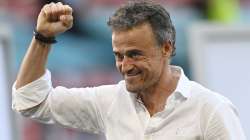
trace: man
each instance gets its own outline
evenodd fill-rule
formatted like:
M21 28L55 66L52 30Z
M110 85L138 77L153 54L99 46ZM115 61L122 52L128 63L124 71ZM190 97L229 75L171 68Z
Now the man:
M51 44L55 42L55 36L60 33L64 32L72 26L72 9L67 5L60 3L53 3L45 5L42 9L39 15L36 30L30 46L21 66L16 82L13 87L13 108L25 116L47 123L54 123L92 133L104 133L107 140L143 140L147 139L160 140L244 140L246 139L243 133L240 122L234 107L228 99L203 87L197 83L189 80L184 74L180 67L170 65L170 61L175 52L175 30L168 13L162 6L154 3L141 1L139 2L131 2L119 8L109 20L108 23L112 30L112 45L116 63L116 67L125 79L114 85L106 85L98 87L88 88L76 88L68 89L64 87L58 87L54 88L51 86L50 73L46 68L46 63Z

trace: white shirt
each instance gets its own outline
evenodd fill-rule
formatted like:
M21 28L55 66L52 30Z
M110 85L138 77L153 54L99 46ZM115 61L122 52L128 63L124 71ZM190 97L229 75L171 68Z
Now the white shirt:
M137 99L135 94L127 91L124 80L114 85L105 85L97 87L79 88L74 88L68 89L64 87L59 87L53 88L51 82L51 76L49 71L47 70L45 75L23 87L16 90L14 83L13 90L13 100L12 105L13 109L28 117L47 123L55 123L66 127L75 128L86 132L97 133L104 133L107 140L246 140L235 108L229 100L222 96L201 86L197 83L189 80L184 74L180 67L175 67L181 71L181 75L176 89L167 100L165 108L163 111L157 113L151 117L144 105Z

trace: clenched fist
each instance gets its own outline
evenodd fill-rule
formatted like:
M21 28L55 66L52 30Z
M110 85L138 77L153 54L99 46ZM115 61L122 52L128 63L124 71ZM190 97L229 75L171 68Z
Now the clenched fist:
M37 25L36 29L38 32L46 37L51 37L64 32L72 27L73 23L73 19L72 12L73 12L72 8L68 5L64 5L60 2L56 3L52 3L44 5L39 14L37 21Z

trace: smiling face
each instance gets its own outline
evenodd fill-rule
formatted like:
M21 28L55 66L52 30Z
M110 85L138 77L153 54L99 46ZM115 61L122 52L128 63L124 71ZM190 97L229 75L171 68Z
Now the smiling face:
M118 31L113 31L112 37L113 51L115 56L116 62L116 66L119 71L122 75L126 83L126 87L128 91L136 93L142 92L158 84L162 77L161 77L166 65L166 54L163 47L158 47L151 26L147 23L145 23L132 28L133 29Z

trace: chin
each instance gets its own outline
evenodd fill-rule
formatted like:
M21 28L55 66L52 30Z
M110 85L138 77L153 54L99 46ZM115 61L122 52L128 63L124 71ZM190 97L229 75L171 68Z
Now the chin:
M126 89L130 92L135 93L139 93L141 91L141 87L140 86L128 84L126 82Z

